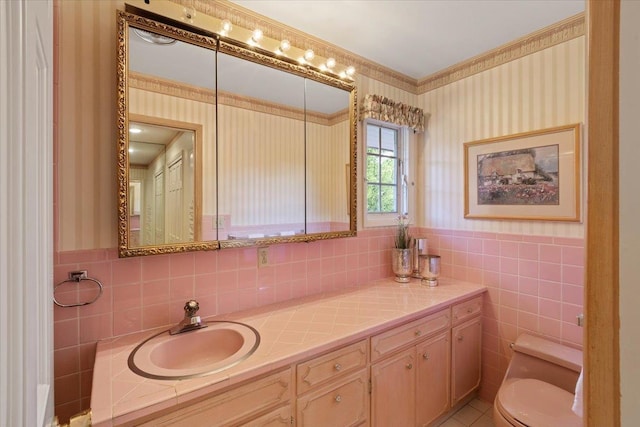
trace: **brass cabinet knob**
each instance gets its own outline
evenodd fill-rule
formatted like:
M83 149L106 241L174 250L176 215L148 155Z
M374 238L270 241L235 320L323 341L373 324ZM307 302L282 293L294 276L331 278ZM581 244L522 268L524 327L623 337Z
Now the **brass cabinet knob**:
M334 400L337 402L341 402L342 398L340 395L336 395L338 396L335 396Z
M423 357L425 360L429 360L430 358L430 357L428 353L424 353L423 356Z
M460 334L457 338L458 341L463 341L464 337L461 335Z
M421 336L422 332L420 330L416 330L415 332L415 336Z
M412 369L413 366L412 363L408 363L406 366L407 369Z
M340 371L342 368L342 367L340 363L336 363L334 366L334 368L336 371Z

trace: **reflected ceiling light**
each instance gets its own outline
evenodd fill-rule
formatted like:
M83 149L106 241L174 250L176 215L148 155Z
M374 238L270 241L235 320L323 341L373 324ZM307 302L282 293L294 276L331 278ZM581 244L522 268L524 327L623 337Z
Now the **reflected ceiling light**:
M164 36L137 28L133 28L134 33L140 38L146 42L159 45L170 45L175 43L177 40L170 37Z
M313 50L311 49L309 49L304 52L304 59L307 61L311 61L315 56L315 54Z
M134 152L134 148L130 147L129 147L128 151L129 153L133 153Z
M224 36L226 36L233 28L231 21L227 19L226 19L221 22L221 34Z
M251 41L256 44L258 44L261 39L263 38L263 34L262 30L258 29L255 29L252 34Z
M353 66L349 66L346 70L346 75L350 76L350 77L354 75L355 73L355 68Z
M134 134L138 134L142 132L142 130L138 128L133 127L132 126L129 130L130 133Z
M325 64L326 68L330 70L334 68L336 65L336 60L333 58L331 57L327 59Z

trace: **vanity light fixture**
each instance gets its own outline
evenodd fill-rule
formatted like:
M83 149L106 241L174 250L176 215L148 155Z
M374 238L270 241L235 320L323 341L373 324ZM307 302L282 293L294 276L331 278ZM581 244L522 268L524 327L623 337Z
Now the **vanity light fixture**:
M345 70L347 76L352 77L355 73L355 68L353 66L349 66L348 68L347 66L346 72Z
M330 57L326 60L326 63L324 64L327 69L332 70L336 65L336 61L334 58Z
M220 34L223 36L227 36L228 34L233 28L231 21L227 19L226 19L221 22L221 29Z

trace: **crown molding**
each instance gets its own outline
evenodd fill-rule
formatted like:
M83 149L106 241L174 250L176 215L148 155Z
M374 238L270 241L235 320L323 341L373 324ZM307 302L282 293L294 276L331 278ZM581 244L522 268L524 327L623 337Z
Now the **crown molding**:
M169 0L185 7L192 7L197 11L217 18L230 20L234 26L245 28L261 28L266 36L278 40L287 39L295 46L313 49L316 54L326 57L334 57L338 63L353 65L357 69L356 82L360 75L373 79L413 94L419 95L462 79L581 36L585 35L585 14L581 13L472 58L420 79L413 78L369 60L340 47L269 18L226 0Z
M580 13L547 27L482 54L419 80L417 87L417 94L422 94L427 92L473 75L565 42L584 35L585 31L585 13Z

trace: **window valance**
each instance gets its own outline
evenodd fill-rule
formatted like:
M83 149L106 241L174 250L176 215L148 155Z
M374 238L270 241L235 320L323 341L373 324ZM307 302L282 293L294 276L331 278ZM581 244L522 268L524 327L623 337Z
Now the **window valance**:
M360 113L361 120L369 118L391 123L402 126L407 126L415 132L423 132L425 129L425 115L422 109L391 100L381 95L369 94L364 97Z

